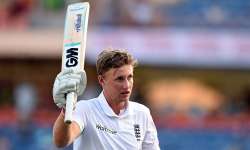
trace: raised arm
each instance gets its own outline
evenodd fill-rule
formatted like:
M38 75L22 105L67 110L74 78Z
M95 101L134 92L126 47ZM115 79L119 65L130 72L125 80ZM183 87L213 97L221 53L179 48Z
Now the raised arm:
M83 70L83 72L75 72L71 70L63 72L62 72L58 74L55 80L53 87L53 96L54 102L59 108L63 108L59 115L54 124L53 131L53 140L56 146L61 148L69 145L73 142L75 138L79 136L81 132L81 129L78 124L74 121L70 124L65 123L64 120L64 110L66 102L65 95L70 92L76 92L78 96L79 95L83 92L86 86L86 74ZM74 106L75 104L77 102L74 102Z
M70 124L68 124L64 123L64 113L62 110L54 124L53 131L53 141L56 146L60 148L70 145L74 140L74 139L80 135L81 131L79 125L74 121Z

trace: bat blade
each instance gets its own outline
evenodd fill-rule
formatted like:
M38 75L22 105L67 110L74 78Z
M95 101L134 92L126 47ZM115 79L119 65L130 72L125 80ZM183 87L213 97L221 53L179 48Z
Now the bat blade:
M64 33L63 49L62 56L62 70L66 70L68 69L76 71L83 70L84 68L85 53L86 45L87 30L89 13L89 4L88 2L84 2L82 3L75 3L68 6L66 15ZM77 95L75 92L74 92L67 93L66 98L65 122L67 123L71 123L72 121L72 115L74 103L76 103L77 99Z

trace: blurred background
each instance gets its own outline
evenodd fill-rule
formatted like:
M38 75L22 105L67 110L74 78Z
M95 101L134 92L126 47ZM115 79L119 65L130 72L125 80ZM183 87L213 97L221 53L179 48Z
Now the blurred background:
M97 82L95 66L96 57L101 50L107 48L120 48L127 49L139 60L139 65L136 69L134 92L131 99L147 105L150 109L157 127L161 150L250 150L250 16L250 2L242 0L135 0L90 0L91 5L85 67L88 78L87 90L79 99L87 99L97 96L101 90ZM57 150L52 142L52 125L60 111L53 103L52 94L52 88L54 79L61 67L61 57L66 6L71 3L80 1L46 0L0 0L0 150Z

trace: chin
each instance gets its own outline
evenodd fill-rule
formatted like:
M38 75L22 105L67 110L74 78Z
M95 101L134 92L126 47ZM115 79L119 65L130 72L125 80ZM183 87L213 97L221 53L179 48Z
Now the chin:
M129 101L129 97L121 97L119 98L121 102L125 101Z
M119 98L121 101L129 101L130 97L130 94L126 94L128 95L120 95Z
M131 96L124 98L124 97L120 99L123 101L129 101L130 97Z

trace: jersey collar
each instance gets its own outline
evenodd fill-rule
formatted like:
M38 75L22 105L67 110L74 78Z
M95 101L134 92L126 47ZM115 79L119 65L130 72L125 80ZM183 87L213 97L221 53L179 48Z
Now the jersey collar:
M124 112L121 112L123 113L119 115L115 114L111 107L109 106L105 97L102 91L98 98L99 100L100 107L101 107L104 112L107 116L121 118L125 117L129 115L132 115L133 111L132 111L130 102L128 102L128 106L125 108Z

